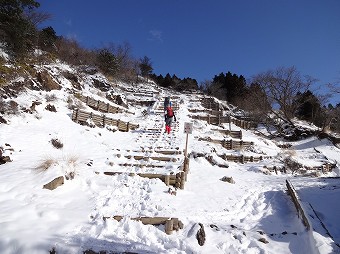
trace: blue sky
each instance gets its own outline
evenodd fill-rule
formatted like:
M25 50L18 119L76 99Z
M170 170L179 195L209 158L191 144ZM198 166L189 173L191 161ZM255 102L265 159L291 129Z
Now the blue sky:
M41 5L40 10L51 13L53 18L41 25L53 27L57 34L73 38L87 48L101 48L109 43L120 44L127 42L132 46L132 55L137 58L147 56L151 59L155 74L175 74L181 78L189 77L194 78L199 82L212 79L218 73L231 71L248 79L258 73L283 66L295 66L304 75L309 75L319 80L317 86L325 87L326 83L340 83L340 0L242 0L238 1L220 0L205 1L201 0L99 0L95 1L73 0L38 0Z

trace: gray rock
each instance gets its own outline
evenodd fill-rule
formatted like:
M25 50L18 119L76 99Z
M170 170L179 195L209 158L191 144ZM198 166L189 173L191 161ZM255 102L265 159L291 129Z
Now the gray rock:
M43 186L43 189L46 189L53 190L60 186L64 184L64 177L62 176L60 176L56 178L55 179L48 183Z
M198 244L201 246L203 246L205 242L206 238L205 232L203 224L199 223L200 229L197 231L196 238L198 240Z
M228 182L232 184L235 184L235 182L232 177L230 177L224 176L221 180L221 181Z

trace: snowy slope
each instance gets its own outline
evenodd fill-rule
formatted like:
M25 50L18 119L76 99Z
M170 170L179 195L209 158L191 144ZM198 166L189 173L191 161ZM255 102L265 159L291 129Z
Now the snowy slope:
M170 93L152 84L138 84L141 93L133 92L134 87L124 84L116 84L112 90L104 92L94 87L91 76L84 76L79 80L83 90L76 92L119 107L105 97L108 93L121 94L129 106L126 112L115 114L110 113L106 116L137 124L139 128L128 132L114 131L110 129L80 125L71 119L72 111L69 106L70 102L86 111L96 114L102 114L79 100L73 91L72 83L61 74L66 71L76 73L69 65L57 64L45 67L62 88L61 90L43 91L28 90L15 98L8 98L4 101L14 100L23 108L29 108L34 100L41 102L32 113L5 116L8 124L0 124L0 145L12 161L0 166L0 253L47 253L54 250L58 253L82 253L87 250L115 253L128 252L139 253L336 253L340 249L334 244L339 242L339 207L334 200L338 197L339 181L335 179L304 177L281 173L268 173L265 167L280 165L282 154L290 153L292 157L310 166L318 166L325 157L333 161L339 159L340 151L328 141L314 138L291 143L290 151L279 148L274 141L258 136L252 131L242 129L232 124L232 130L242 130L244 141L255 142L251 148L239 150L227 150L220 145L199 140L200 137L210 137L217 140L232 138L216 131L217 127L208 124L204 121L191 119L189 109L202 107L198 101L200 95L173 94L173 104L179 107L175 112L178 120L173 126L173 132L169 135L164 133L163 98ZM167 186L160 180L127 175L129 173L150 173L169 174L178 172L184 159L183 152L186 142L186 136L183 132L185 122L193 123L193 133L188 136L188 153L192 155L190 159L190 170L184 190L177 189L176 195L169 195ZM315 226L313 232L306 231L286 190L285 179L291 179L306 205L310 202L321 216L334 239L330 238L309 209L311 223ZM129 219L142 216L155 217L177 217L185 226L169 235L165 233L164 225L153 226ZM242 164L223 160L218 153L251 156L263 156L265 160ZM54 190L42 189L44 185L59 176L67 176L71 178ZM165 156L158 153L159 150L176 151L181 153L169 155L172 161L158 161L149 158ZM203 246L198 245L196 234L200 227L198 223L204 225L206 240ZM155 101L152 107L142 106L132 103L141 100ZM64 145L60 150L51 145L51 139L57 139ZM236 184L220 181L224 176L232 177ZM58 112L52 112L45 109L48 104L53 104ZM108 217L116 215L125 216L120 222ZM210 156L219 164L212 165L205 157ZM103 76L96 74L96 78L110 84ZM150 159L137 160L132 156L144 156ZM103 172L124 172L109 176ZM334 176L338 168L324 176ZM53 94L53 101L46 101ZM326 196L320 189L328 191ZM260 242L261 237L268 243ZM144 91L153 91L149 95ZM200 154L207 156L194 156Z

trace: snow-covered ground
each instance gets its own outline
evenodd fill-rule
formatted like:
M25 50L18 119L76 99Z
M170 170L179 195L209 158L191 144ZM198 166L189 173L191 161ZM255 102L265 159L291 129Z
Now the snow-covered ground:
M103 251L110 253L234 253L339 253L340 235L340 206L339 200L340 180L333 177L339 173L338 167L332 172L317 178L278 173L265 174L264 168L276 164L276 157L288 152L297 160L311 166L320 165L320 159L339 160L340 151L327 140L312 138L291 143L292 147L285 151L277 147L273 141L255 135L252 131L242 130L243 140L255 142L253 148L239 151L228 151L220 145L197 140L201 136L221 140L229 137L215 131L216 127L189 117L189 108L201 107L195 95L176 95L172 102L180 108L175 112L178 120L173 126L173 132L169 135L164 132L164 117L159 109L167 92L159 89L160 94L155 94L153 98L156 102L153 107L130 105L129 110L134 113L107 114L112 118L139 124L139 129L130 132L111 131L104 128L83 126L70 120L72 112L68 107L70 96L65 89L71 87L68 80L60 78L63 89L49 92L37 91L28 91L13 99L22 107L30 108L32 101L41 101L32 114L26 113L13 116L6 116L7 124L0 124L0 145L4 150L4 156L10 156L12 161L0 166L0 253L47 253L53 249L58 253L82 253L86 250ZM183 160L183 153L186 143L186 135L183 130L186 122L193 122L193 133L188 135L188 153L209 154L228 168L210 164L204 157L191 156L188 178L184 190L178 189L175 196L168 193L169 188L160 180L122 174L107 176L104 172L143 172L169 174L177 171ZM144 225L140 222L129 219L140 216L158 217L174 217L182 221L184 227L167 236L163 226ZM286 179L290 179L298 193L314 229L307 231L297 214L291 198L286 191ZM154 156L159 149L182 151L180 155L171 155L174 161L138 161L125 156L134 155ZM242 164L226 161L216 155L222 153L240 155L264 156L266 160ZM83 95L109 102L85 78ZM43 189L43 185L60 176L75 176L54 190ZM206 240L203 246L198 245L196 234L200 227L198 222L204 226ZM156 167L122 166L125 163L145 163ZM57 139L64 145L60 150L52 146L51 139ZM102 218L116 215L125 216L121 221ZM51 73L57 73L66 66L51 66ZM225 176L234 178L234 185L220 180ZM46 104L53 104L58 112L52 112L45 109ZM57 97L51 102L46 101L46 94ZM101 114L83 104L84 110ZM334 240L328 234L321 224L325 225ZM232 125L232 130L240 130L238 126ZM147 109L147 116L141 113Z

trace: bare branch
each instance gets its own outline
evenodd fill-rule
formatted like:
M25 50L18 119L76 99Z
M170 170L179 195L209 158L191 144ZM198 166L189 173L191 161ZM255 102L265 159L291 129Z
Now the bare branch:
M328 85L327 83L328 88L332 91L330 92L336 93L340 93L340 84L333 84L329 83Z
M305 93L316 80L308 76L303 79L297 70L294 66L289 68L281 67L276 69L261 73L253 77L253 83L258 84L261 88L268 98L268 101L271 105L274 113L275 109L280 109L286 121L290 122L293 126L292 120L299 105L297 104L295 100L298 93Z
M33 9L31 10L27 10L25 14L25 15L30 22L36 27L39 24L43 23L43 22L52 18L52 15L48 13L44 12L39 12Z

